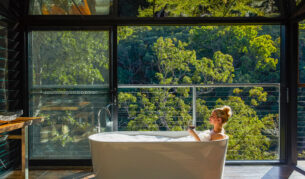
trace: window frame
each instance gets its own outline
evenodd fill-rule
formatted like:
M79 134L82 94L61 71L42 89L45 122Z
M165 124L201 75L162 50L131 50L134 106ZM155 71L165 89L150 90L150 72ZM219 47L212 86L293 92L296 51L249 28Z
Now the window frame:
M24 106L26 106L24 112L25 115L29 116L30 112L30 94L29 90L32 85L30 84L31 72L28 67L30 59L29 53L30 53L31 42L31 38L30 36L31 32L38 31L103 31L108 32L109 36L108 40L109 54L109 86L110 102L114 103L115 99L114 89L115 85L113 79L115 78L113 71L114 64L113 55L114 57L113 50L113 33L114 29L110 26L99 26L77 27L78 26L62 27L55 26L43 27L34 26L28 28L25 36L27 43L27 50L25 50L26 54L26 67L25 65L26 72L24 78L26 79L23 83L24 87L25 85L27 95L23 97L25 102ZM34 166L39 166L43 165L47 166L49 165L54 166L65 166L69 165L76 166L87 166L91 164L91 159L35 159L29 159L29 163ZM29 137L28 141L31 142L31 140ZM115 111L115 109L112 110ZM30 154L30 149L29 152Z
M281 35L280 74L280 157L278 161L234 161L226 162L226 164L233 165L264 165L287 164L293 164L296 153L292 151L294 141L288 142L292 139L297 136L291 132L294 130L290 127L296 122L288 119L294 116L292 111L296 111L295 102L293 95L297 94L292 90L286 90L289 88L293 87L293 83L288 83L295 78L289 78L289 73L293 71L293 67L288 69L287 65L290 58L294 49L290 45L294 43L286 38L293 36L293 26L285 15L289 13L289 9L284 11L282 7L286 6L286 1L280 1L280 4L281 15L278 17L267 18L263 17L175 17L153 18L134 18L118 17L118 0L113 0L113 6L114 10L113 16L104 16L98 15L90 16L60 15L56 16L34 15L26 15L22 21L26 28L25 40L28 42L27 33L31 30L35 29L42 30L42 29L49 30L55 29L62 30L73 28L88 30L91 28L99 28L108 27L110 28L111 58L111 68L110 72L112 77L110 82L112 98L115 105L113 118L117 120L117 90L118 86L117 73L117 26L126 25L204 25L281 25ZM91 160L86 160L80 163L80 160L42 160L44 161L30 160L30 165L40 165L42 164L55 166L59 166L64 163L68 163L70 165L89 165ZM29 95L28 90L24 91L24 100L26 101ZM29 115L28 104L24 106L25 111L25 115ZM290 99L290 102L287 101L289 95ZM28 56L26 53L25 57L27 60ZM24 83L27 88L27 82ZM286 111L288 108L288 114Z
M299 49L299 23L305 19L301 19L296 22L297 24L297 32L296 36L297 40L297 46L296 50L294 50L296 53L297 62L296 60L297 76L297 89L295 90L298 90L298 88L305 88L305 83L301 83L300 80L300 71L299 64L300 66ZM297 147L298 149L297 143L297 139L298 135L296 131L295 134L295 138L294 136L295 142L295 149L294 149L296 154L295 155L295 159L296 169L301 173L304 175L305 175L304 167L302 167L298 166L297 161L298 163L298 154ZM295 128L297 129L298 120L297 111L299 109L296 109L296 119L294 123ZM299 5L300 6L304 6L305 8L305 1L303 0ZM298 92L296 92L296 97L298 97Z
M114 17L118 12L117 13L118 0L110 0L110 2L109 15L98 15L99 16L110 17ZM34 14L30 14L30 9L32 5L35 1L38 1L36 0L25 0L26 2L25 1L26 6L25 11L26 9L25 14L32 16L38 16ZM91 15L63 15L64 16L91 16ZM59 16L57 15L41 15L44 16ZM92 15L93 16L97 16L96 15Z

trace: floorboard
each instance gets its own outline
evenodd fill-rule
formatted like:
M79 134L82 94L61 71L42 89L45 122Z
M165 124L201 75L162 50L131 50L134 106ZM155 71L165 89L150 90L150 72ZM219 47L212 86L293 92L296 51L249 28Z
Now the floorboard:
M225 166L223 179L305 179L305 176L300 173L296 170L290 167L284 166ZM29 175L29 179L95 179L94 174L88 169L80 170L82 169L74 170L52 170L30 170ZM15 179L20 178L20 171L12 171L4 176L0 177L0 178L11 179Z

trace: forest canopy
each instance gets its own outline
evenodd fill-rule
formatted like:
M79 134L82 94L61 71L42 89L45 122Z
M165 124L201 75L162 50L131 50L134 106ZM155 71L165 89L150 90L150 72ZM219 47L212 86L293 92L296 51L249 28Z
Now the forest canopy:
M207 120L213 109L225 105L231 106L234 114L225 127L226 133L230 136L227 160L260 160L279 159L279 112L280 50L281 42L279 25L234 25L218 26L214 25L190 26L166 26L157 25L153 26L118 26L117 66L118 100L118 130L153 131L183 131L191 124L195 124L197 130L205 130L211 127ZM33 32L32 57L32 84L39 87L57 85L49 91L70 92L71 88L81 90L96 87L101 91L105 89L109 91L110 77L110 59L109 33L99 33L95 31L61 31L49 33ZM109 104L110 92L103 95L66 95L60 96L32 95L32 114L46 116L46 121L40 130L49 130L49 134L40 141L51 141L50 145L41 146L45 153L59 151L57 155L62 155L58 149L67 152L71 149L78 154L78 144L88 147L87 136L95 130L95 123L89 120L96 118L100 114L98 109ZM119 2L119 16L152 17L252 17L257 16L270 17L279 16L278 1L260 0L243 0L239 1L229 0L211 1L186 0L182 1L160 0L135 1L127 0ZM81 110L51 111L48 107L62 101L75 103L85 106ZM46 8L52 9L58 0L47 0ZM68 15L72 7L63 0L60 2L65 5L65 14ZM105 116L103 131L107 131ZM35 1L38 9L44 5L38 6L39 2ZM84 2L78 1L80 6ZM38 13L43 13L36 9Z
M230 139L227 159L246 160L274 159L278 157L277 153L279 134L278 108L279 104L278 94L279 90L276 86L269 88L255 86L251 87L241 87L237 84L279 83L279 60L280 49L279 26L151 26L147 27L131 26L123 26L119 28L118 57L118 74L119 84L130 85L150 85L157 84L165 87L152 88L120 89L119 98L119 130L147 130L151 131L158 130L185 130L193 121L193 95L195 89L196 101L196 120L197 130L204 130L210 128L207 121L212 109L225 105L231 105L234 115L225 127ZM205 87L203 86L215 84L236 84L236 87ZM166 87L166 85L203 85L202 87Z

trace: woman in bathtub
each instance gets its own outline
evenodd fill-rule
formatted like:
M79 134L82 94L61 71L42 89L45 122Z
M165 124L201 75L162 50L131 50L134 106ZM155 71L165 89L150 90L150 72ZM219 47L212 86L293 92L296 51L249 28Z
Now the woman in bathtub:
M224 125L232 115L232 111L230 107L228 106L224 106L221 108L217 108L213 110L210 117L209 118L209 122L214 126L213 129L214 130L210 130L204 131L198 134L190 127L188 130L190 134L194 137L196 141L204 141L217 140L224 139L225 137L225 135L223 127Z

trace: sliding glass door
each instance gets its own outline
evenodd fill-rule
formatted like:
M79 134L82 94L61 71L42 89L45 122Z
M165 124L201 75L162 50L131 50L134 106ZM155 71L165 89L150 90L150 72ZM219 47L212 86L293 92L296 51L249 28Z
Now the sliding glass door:
M30 139L29 143L30 153L30 159L90 159L90 153L88 136L98 131L98 125L101 131L112 131L110 96L110 65L109 30L99 30L85 31L71 30L69 31L32 31L29 35L29 86L30 102L29 107L31 116L42 116L46 119L39 125L34 125L30 130Z
M202 26L188 26L118 26L118 32L131 32L118 39L118 129L137 131L143 130L154 131L186 131L189 124L195 125L197 130L205 130L213 127L207 122L213 109L226 105L232 106L233 115L224 128L230 138L228 147L227 160L280 160L280 44L280 25Z
M297 160L297 166L303 170L305 170L305 117L304 113L305 109L305 75L305 62L304 58L305 46L305 30L304 26L305 22L304 20L299 22L299 61L298 68L299 66L298 92L298 96L297 101L298 99L297 108Z

